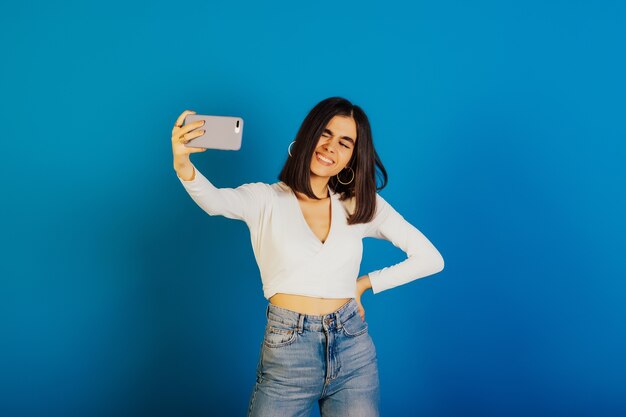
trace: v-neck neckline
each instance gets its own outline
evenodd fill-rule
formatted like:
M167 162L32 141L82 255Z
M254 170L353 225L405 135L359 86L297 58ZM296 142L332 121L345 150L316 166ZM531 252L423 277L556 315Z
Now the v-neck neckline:
M305 217L303 213L297 196L292 188L288 187L300 219L300 220L307 230L310 236L313 237L319 246L326 247L333 234L334 227L335 221L335 212L333 200L333 193L329 186L327 185L330 201L330 226L329 231L324 242L321 241L313 231L307 222Z

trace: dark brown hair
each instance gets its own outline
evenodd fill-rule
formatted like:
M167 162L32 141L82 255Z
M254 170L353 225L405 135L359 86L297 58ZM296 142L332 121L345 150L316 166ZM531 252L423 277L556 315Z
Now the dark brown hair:
M279 175L278 179L286 184L293 190L304 194L313 199L317 199L310 186L310 168L312 158L320 137L330 120L336 115L351 117L355 120L357 135L356 144L351 158L345 169L338 174L343 182L347 182L351 177L351 172L348 167L354 171L354 180L348 184L341 184L334 175L329 180L329 186L333 192L340 193L340 200L346 200L355 196L355 209L348 218L348 224L367 223L373 218L376 208L376 192L387 185L388 177L385 169L374 147L370 125L367 116L360 107L341 97L331 97L323 100L313 107L303 121L295 137L295 142L291 148L292 156L288 157ZM378 167L383 179L382 185L377 188L376 179L376 167Z

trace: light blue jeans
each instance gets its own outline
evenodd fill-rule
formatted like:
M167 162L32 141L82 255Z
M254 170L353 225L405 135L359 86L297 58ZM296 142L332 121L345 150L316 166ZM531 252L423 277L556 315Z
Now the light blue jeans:
M255 383L250 397L247 417L283 417L310 416L314 403L318 401L321 417L370 417L379 416L380 389L376 350L373 341L368 332L368 323L358 314L357 301L353 298L334 312L324 315L306 315L268 303L266 310L267 321L264 338L261 344Z

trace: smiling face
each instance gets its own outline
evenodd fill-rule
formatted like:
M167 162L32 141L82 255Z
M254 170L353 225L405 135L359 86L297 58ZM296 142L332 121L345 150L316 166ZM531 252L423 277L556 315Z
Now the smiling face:
M352 117L335 115L329 122L322 133L320 137L311 161L311 174L323 177L329 177L338 174L349 162L352 156L356 143L357 137L356 123ZM321 156L332 161L331 163L319 158Z

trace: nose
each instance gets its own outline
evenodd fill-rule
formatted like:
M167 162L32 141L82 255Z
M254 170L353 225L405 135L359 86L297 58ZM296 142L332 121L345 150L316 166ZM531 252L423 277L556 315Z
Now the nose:
M327 142L323 147L327 152L334 154L336 152L334 151L336 144L335 146L334 142L330 141L331 142Z

